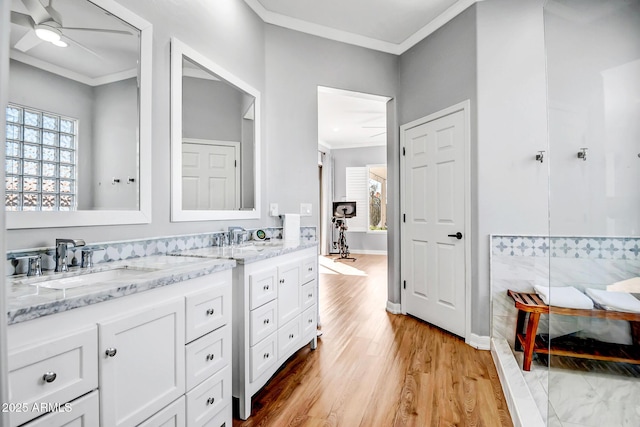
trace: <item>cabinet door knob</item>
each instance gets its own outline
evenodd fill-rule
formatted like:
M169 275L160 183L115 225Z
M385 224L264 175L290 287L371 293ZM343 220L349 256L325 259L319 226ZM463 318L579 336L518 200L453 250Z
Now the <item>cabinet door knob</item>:
M281 284L285 282L285 280L284 279L280 279L279 281Z
M311 294L310 292L308 295L308 298L312 298L313 296L312 292Z
M265 290L269 290L269 285L266 285L262 288Z
M313 271L313 269L314 268L310 267L308 269L309 272Z
M295 338L294 337L294 334L290 334L289 337L291 339Z
M46 372L43 376L42 378L44 382L48 383L52 383L57 378L57 374L54 372Z
M268 359L269 357L269 353L265 353L263 356L264 359Z
M214 314L215 310L213 308L209 308L208 310L207 308L206 314L210 316Z
M311 318L307 320L309 321L308 322L309 324L313 323L313 319Z
M270 322L270 320L268 319L264 319L263 323L265 324L269 324Z
M113 348L109 347L111 348L107 348L105 352L106 356L110 357L114 357L116 354L117 353L117 349Z
M206 360L209 361L213 360L215 358L214 354L209 354L206 356Z
M207 405L210 405L214 403L215 402L215 398L213 397L209 397L206 402Z

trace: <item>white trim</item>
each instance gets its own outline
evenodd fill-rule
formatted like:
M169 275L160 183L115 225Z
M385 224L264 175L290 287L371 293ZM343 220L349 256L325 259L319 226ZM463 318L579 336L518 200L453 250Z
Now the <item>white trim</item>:
M515 359L507 341L503 338L497 338L491 338L491 353L512 420L515 427L543 427L546 425L542 417L529 388Z
M69 227L103 225L144 224L151 222L151 195L152 191L151 150L152 82L152 26L149 22L135 14L113 0L91 0L97 5L110 13L140 30L140 75L139 98L139 135L138 156L139 166L137 180L139 184L139 210L135 211L116 210L57 212L6 212L6 229L48 228L53 227Z
M268 10L257 0L244 0L264 22L332 40L393 54L400 55L437 30L470 6L481 0L459 0L433 20L400 43L394 43L336 29L280 14Z
M466 342L471 338L471 228L471 162L470 158L471 144L471 104L469 99L424 117L400 126L400 142L399 146L400 154L400 167L401 213L406 212L405 205L405 197L402 197L402 189L405 188L405 182L404 171L406 166L405 161L405 156L402 155L402 151L405 144L405 135L406 131L412 128L435 120L460 111L464 112L464 124L465 165L464 169L465 173L464 183L465 187L465 238L464 240L465 250L465 333L464 337ZM406 313L405 302L406 289L401 285L401 297L402 313ZM405 261L401 255L401 284L403 279L402 274L405 268ZM404 228L401 222L400 245L401 249L404 235Z
M171 222L243 219L260 219L260 202L261 188L259 184L261 173L260 169L261 161L260 145L261 105L260 92L256 89L176 38L171 37L171 62L171 107L171 218ZM182 166L182 65L183 55L242 91L254 97L255 116L254 121L254 199L254 208L250 210L182 210L182 178L181 174Z
M390 301L387 301L386 308L386 310L392 314L402 314L401 304L399 303L394 303Z
M350 253L354 254L373 255L388 255L388 254L387 250L379 250L359 249L350 249Z
M381 142L361 143L345 142L347 143L335 142L331 143L323 141L323 145L332 150L351 149L355 148L374 147L381 146L385 146L388 144L385 142Z
M471 333L469 337L465 341L466 344L479 350L490 350L491 346L491 338L488 336L482 336Z

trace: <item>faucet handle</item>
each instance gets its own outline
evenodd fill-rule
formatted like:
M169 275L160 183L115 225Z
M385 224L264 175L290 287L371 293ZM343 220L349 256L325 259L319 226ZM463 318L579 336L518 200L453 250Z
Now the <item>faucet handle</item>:
M27 276L41 276L42 274L41 263L41 255L32 255L34 256L29 256L27 257L28 263L28 267Z

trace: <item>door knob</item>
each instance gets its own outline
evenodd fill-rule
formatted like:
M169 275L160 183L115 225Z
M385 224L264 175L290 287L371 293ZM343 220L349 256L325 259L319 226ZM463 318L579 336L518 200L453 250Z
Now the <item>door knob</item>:
M461 232L457 232L456 234L449 234L448 237L454 237L458 239L458 240L462 239L463 236Z

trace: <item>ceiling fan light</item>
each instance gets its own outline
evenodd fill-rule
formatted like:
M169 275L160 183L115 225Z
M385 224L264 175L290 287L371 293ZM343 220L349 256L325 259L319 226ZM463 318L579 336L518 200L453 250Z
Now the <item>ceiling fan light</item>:
M55 40L50 43L54 44L55 46L62 47L68 47L68 45L65 41L61 40Z
M42 40L50 42L59 41L61 37L59 33L51 29L40 27L41 28L36 28L35 31L36 35Z

